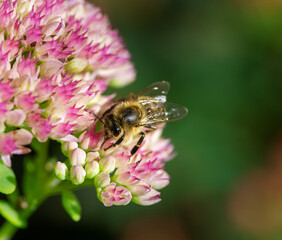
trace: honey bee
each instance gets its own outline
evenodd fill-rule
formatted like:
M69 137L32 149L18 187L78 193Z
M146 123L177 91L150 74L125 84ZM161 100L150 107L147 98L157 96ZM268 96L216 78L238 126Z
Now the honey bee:
M150 129L151 131L157 129L156 125L166 122L182 119L188 112L187 108L178 104L172 103L166 101L166 96L170 88L170 84L165 81L161 81L152 84L136 95L132 93L126 98L118 100L114 105L104 112L104 114L100 118L94 114L102 123L104 126L104 140L101 146L101 149L108 139L115 139L116 141L108 147L104 149L105 151L120 144L124 139L127 134L135 135L139 133L140 137L136 144L131 151L131 155L135 154L145 138L144 128Z

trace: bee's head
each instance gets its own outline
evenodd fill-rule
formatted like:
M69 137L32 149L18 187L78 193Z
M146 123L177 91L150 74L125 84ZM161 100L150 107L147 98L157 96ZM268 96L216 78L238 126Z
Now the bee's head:
M119 137L122 131L119 123L117 120L115 120L112 114L111 114L107 116L104 121L104 125L105 139L108 139L113 137L115 138Z

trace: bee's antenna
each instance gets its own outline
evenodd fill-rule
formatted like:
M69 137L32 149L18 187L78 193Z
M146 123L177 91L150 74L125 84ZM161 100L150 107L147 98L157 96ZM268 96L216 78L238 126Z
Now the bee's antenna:
M93 111L92 113L103 125L104 123L101 119L101 118L97 116Z

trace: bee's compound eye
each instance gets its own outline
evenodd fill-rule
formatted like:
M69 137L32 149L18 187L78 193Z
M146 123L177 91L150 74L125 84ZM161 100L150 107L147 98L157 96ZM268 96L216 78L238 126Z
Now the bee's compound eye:
M120 127L116 124L114 123L112 127L112 131L114 136L116 137L119 136L119 135L121 131Z

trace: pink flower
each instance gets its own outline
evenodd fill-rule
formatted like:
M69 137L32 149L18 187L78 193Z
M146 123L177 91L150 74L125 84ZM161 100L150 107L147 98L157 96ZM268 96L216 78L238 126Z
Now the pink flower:
M150 189L150 191L147 191L149 192L143 195L138 196L133 199L134 202L141 205L151 205L157 203L162 200L159 197L160 193L157 191L153 189Z
M74 135L84 131L93 123L94 117L91 111L103 108L101 104L105 103L104 99L112 100L110 96L100 96L106 89L112 79L116 78L120 73L107 76L98 73L102 70L121 69L114 72L121 71L132 82L136 76L134 71L128 75L124 66L130 66L134 69L130 61L130 55L124 46L116 31L111 29L107 16L103 15L99 8L93 6L82 0L40 0L36 1L10 0L5 0L0 2L0 26L1 30L0 37L0 119L1 156L12 156L20 148L13 142L17 140L10 136L6 126L17 126L20 130L23 126L26 130L41 142L47 141L49 138L66 141L79 141ZM119 79L120 84L123 85L123 79Z
M165 163L173 157L173 147L168 140L161 138L162 127L155 131L147 134L143 143L135 155L131 156L130 151L138 140L138 136L127 136L123 143L107 151L100 149L102 143L104 139L103 127L97 120L93 113L99 116L114 104L113 99L115 95L108 96L103 94L109 85L120 87L132 82L135 78L135 70L129 54L116 30L112 30L108 19L99 9L83 0L34 0L30 1L18 0L3 0L0 4L0 72L0 157L7 166L11 166L11 158L13 154L25 154L31 151L27 146L35 137L40 143L52 139L61 142L64 154L69 158L65 164L60 162L55 165L55 173L60 180L67 180L76 185L82 184L87 179L93 179L93 185L97 190L99 199L107 206L127 204L131 201L144 205L149 205L160 201L158 190L166 186L169 182L169 175L164 171ZM113 143L110 138L104 145L106 147Z
M13 154L25 154L30 152L30 149L23 146L30 144L31 141L33 137L31 133L28 131L24 129L19 129L21 130L10 131L9 133L3 134L0 135L0 153L3 161L5 165L10 167L11 165L11 160L10 156Z
M110 183L106 188L105 187L101 193L101 199L105 206L120 205L124 205L128 204L131 200L132 196L131 197L131 193L129 190L122 186L116 186L116 183Z
M4 81L0 81L0 98L2 102L6 102L10 101L14 94L14 87L11 86L11 80L6 79L8 80Z
M40 142L48 141L47 140L49 135L52 129L49 119L45 119L39 112L33 112L28 115L28 119L29 125L31 128L32 132L37 138Z

